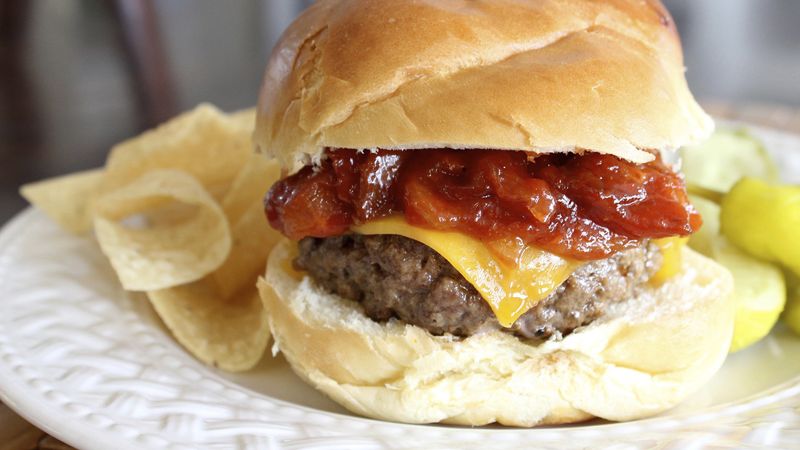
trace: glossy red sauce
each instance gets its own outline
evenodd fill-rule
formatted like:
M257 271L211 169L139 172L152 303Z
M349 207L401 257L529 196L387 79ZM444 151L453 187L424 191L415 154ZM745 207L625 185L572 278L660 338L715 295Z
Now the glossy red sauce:
M682 179L658 159L648 164L635 164L613 156L594 153L532 156L520 151L469 150L381 151L375 153L339 149L329 150L320 168L307 167L275 184L265 198L266 213L271 225L291 239L334 236L346 233L352 225L396 214L403 214L412 225L440 230L461 232L488 243L500 253L508 254L509 245L532 244L558 255L584 260L605 258L644 239L690 234L701 226L701 218L689 202Z

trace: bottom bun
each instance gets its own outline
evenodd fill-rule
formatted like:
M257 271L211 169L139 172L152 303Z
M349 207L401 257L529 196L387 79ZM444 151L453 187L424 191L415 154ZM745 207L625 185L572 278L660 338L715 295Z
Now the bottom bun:
M724 268L686 248L681 272L668 282L626 302L607 306L607 315L561 339L534 344L498 330L461 339L450 336L434 336L423 329L394 320L381 324L366 317L358 303L324 292L310 278L290 269L295 245L285 240L270 255L266 277L258 283L276 343L298 375L351 411L364 416L409 423L445 423L471 425L500 424L522 427L575 422L595 417L616 421L630 420L656 414L676 405L706 382L721 366L730 345L733 325L732 278Z

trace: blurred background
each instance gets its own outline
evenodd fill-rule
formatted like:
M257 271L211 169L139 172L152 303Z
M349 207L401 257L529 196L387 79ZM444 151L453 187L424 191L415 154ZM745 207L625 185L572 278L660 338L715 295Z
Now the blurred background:
M271 48L286 25L312 1L308 0L0 0L0 224L26 205L16 192L20 183L102 165L109 147L199 102L210 102L230 111L254 105L262 72ZM714 112L725 113L762 108L791 115L800 108L800 0L665 0L681 31L686 54L687 76L696 96Z

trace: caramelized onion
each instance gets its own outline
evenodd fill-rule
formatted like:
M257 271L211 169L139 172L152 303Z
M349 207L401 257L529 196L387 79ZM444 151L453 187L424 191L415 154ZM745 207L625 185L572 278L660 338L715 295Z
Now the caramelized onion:
M518 151L430 149L426 150L361 152L348 149L328 150L320 168L308 167L276 183L267 195L265 206L270 225L292 239L335 236L347 232L351 226L401 213L410 224L432 229L465 233L485 242L521 241L562 256L582 260L602 259L646 239L689 235L701 226L701 218L688 201L683 180L659 159L647 164L635 164L613 156L594 153L534 156Z

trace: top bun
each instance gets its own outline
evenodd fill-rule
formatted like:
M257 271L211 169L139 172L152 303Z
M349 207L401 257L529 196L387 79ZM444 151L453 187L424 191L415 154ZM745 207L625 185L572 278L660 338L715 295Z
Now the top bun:
M640 164L654 158L646 149L668 150L703 139L712 131L713 123L693 98L686 83L680 42L671 17L659 0L332 0L319 0L287 29L270 57L260 96L255 140L259 150L278 159L291 172L319 158L326 147L366 149L475 148L522 150L544 153L588 150L615 155Z

